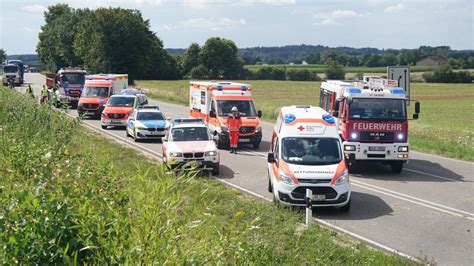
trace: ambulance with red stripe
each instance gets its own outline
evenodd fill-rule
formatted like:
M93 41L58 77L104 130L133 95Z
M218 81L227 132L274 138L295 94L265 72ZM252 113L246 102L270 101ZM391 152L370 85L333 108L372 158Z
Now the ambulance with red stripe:
M101 114L110 96L121 93L121 91L127 89L128 85L128 74L97 74L95 75L88 75L86 78L83 91L79 100L77 108L79 115L85 114L83 115L99 117Z
M306 206L306 190L311 189L313 196L312 205L317 207L324 206L338 207L343 211L350 211L351 188L348 171L343 155L342 144L334 118L321 108L310 106L289 106L281 108L279 116L274 127L272 140L268 157L268 190L272 192L275 200L287 205Z
M218 136L217 145L219 149L225 148L229 148L229 136L227 120L231 112L232 107L237 107L242 121L242 125L239 132L239 144L251 144L255 149L259 148L262 138L261 111L256 111L251 94L252 90L251 85L233 82L192 81L190 83L190 116L196 118L201 118L206 122L212 134Z

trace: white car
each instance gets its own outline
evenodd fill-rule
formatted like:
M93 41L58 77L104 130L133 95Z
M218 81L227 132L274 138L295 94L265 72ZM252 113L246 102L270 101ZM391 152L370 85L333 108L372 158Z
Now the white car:
M165 164L172 165L177 164L178 166L182 166L190 162L194 162L199 168L212 171L212 175L219 176L219 169L220 157L212 135L210 133L206 125L202 119L174 119L167 134L163 139L163 143L162 147L163 151L163 160Z

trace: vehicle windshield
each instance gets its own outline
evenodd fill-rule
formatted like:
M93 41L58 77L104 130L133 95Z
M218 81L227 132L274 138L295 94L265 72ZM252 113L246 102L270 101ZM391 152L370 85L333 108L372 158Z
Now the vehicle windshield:
M207 141L211 140L210 135L206 127L182 127L178 128L173 128L171 133L173 142L174 141Z
M163 114L158 112L139 112L137 115L137 120L165 120L165 118Z
M107 105L107 106L116 107L132 107L134 103L135 98L133 97L112 97L108 100Z
M109 96L109 87L95 87L86 86L84 89L82 93L82 97L94 97L105 98Z
M85 80L85 74L79 73L71 73L67 74L63 74L61 75L61 79L62 83L77 84L84 84Z
M405 105L405 101L401 99L377 99L377 100L366 98L354 98L350 104L349 113L349 119L363 119L386 120L406 120Z
M219 100L218 102L217 100L218 115L221 117L225 117L230 115L232 107L236 106L240 114L240 116L247 117L253 117L257 116L255 109L255 108L252 101L242 100L244 101L234 100Z
M16 66L11 65L13 66L4 66L3 69L4 73L14 73L18 71L18 66L14 65Z
M293 164L306 165L322 165L337 164L342 160L340 145L338 139L332 138L297 137L282 138L282 157L285 162Z

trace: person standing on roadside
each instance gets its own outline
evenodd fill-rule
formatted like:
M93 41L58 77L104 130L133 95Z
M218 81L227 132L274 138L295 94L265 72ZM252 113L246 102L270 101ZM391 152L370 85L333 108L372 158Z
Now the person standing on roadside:
M32 85L28 85L27 92L27 94L31 96L33 98L35 98L33 90L31 86Z
M235 105L231 110L231 114L229 116L227 121L228 125L229 132L230 148L230 153L238 154L237 153L237 149L239 137L239 133L241 125L242 125L242 121L237 108Z
M46 103L48 100L49 91L48 90L44 84L41 90L41 103Z

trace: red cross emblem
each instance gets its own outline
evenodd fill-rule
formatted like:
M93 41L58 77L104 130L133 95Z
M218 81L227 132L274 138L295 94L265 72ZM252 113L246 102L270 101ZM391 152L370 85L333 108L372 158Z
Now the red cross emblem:
M297 129L300 131L302 131L306 128L300 125Z

